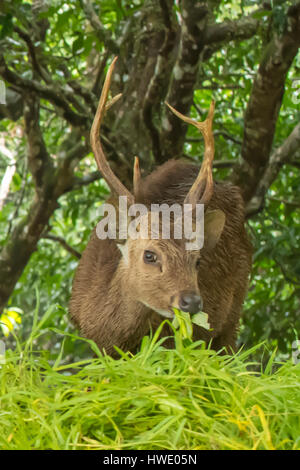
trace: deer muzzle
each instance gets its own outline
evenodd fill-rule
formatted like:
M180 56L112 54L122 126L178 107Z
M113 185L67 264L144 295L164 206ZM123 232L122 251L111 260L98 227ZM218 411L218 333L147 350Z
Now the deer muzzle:
M188 292L184 291L186 292L181 292L179 298L179 306L180 310L194 314L199 312L202 311L203 305L203 303L202 299L199 294L192 292Z

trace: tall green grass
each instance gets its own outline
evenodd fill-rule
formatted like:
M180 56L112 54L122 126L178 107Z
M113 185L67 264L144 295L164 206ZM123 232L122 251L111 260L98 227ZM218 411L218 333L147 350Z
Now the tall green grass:
M5 361L0 367L0 449L189 449L300 449L300 364L294 365L290 362L280 364L274 363L274 354L264 368L250 361L251 353L261 345L248 351L242 351L232 356L221 355L204 347L202 343L194 344L183 339L179 332L175 332L176 349L168 350L163 348L157 334L152 338L144 337L140 352L133 356L120 351L121 357L117 360L101 355L96 346L90 341L91 348L98 357L71 364L64 364L63 343L60 354L50 365L45 351L35 351L35 341L42 332L48 313L39 321L35 315L31 337L22 345L18 342L15 350L7 350Z

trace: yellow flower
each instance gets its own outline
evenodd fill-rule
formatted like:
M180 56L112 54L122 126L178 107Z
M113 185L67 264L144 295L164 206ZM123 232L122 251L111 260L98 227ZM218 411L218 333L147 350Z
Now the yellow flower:
M21 315L23 312L22 310L16 307L12 307L5 309L0 317L0 325L2 329L4 336L8 336L11 331L18 326L21 322Z

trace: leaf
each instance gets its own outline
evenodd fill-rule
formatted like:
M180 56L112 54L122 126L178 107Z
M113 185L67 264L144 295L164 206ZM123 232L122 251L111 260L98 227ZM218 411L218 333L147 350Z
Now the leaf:
M21 308L12 306L8 308L7 307L6 313L11 312L17 312L19 314L23 314L24 312Z
M56 26L55 26L57 31L66 30L67 30L69 22L69 20L74 14L73 10L71 9L68 10L63 12L58 15L57 16L58 20L57 18Z
M193 331L192 326L190 315L188 312L185 312L175 308L173 308L174 314L175 312L175 317L173 321L173 325L176 329L179 328L183 338L187 338L191 339ZM178 323L178 327L176 326Z
M22 183L22 179L19 173L15 172L13 176L12 181L11 190L14 192L19 191L21 188Z
M76 52L83 48L83 34L79 33L78 32L78 36L74 41L72 45L72 50L73 54L76 54Z
M0 39L2 39L11 34L11 33L13 29L12 15L9 13L7 15L3 16L1 14L0 19Z
M261 10L263 11L259 11L252 14L252 18L256 19L260 19L266 16L270 16L272 15L272 11L268 10Z
M208 322L208 314L204 312L200 312L192 316L192 323L193 323L199 326L208 330L210 329L210 325Z

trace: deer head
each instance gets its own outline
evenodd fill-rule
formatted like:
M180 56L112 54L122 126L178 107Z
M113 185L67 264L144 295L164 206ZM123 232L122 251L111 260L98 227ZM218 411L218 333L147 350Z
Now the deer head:
M150 237L152 216L156 216L149 210L145 224L148 236L138 238L130 236L121 244L119 239L117 243L121 253L121 259L119 263L119 273L125 280L128 291L128 296L168 318L173 316L173 307L192 313L196 313L202 309L202 301L197 279L199 270L201 266L201 250L185 250L185 238L179 239L174 238L174 228L177 222L173 217L171 221L170 234L169 240L164 238L160 226L156 237ZM91 131L91 145L99 169L112 191L119 196L126 196L129 207L138 202L137 195L143 183L139 167L139 159L135 157L133 176L133 194L128 190L111 170L101 144L100 135L100 129L102 120L106 111L122 95L118 95L107 104L107 99L113 70L116 62L115 58L108 71ZM199 174L184 199L184 204L189 204L194 215L196 204L204 204L206 208L213 194L212 164L214 156L214 142L212 130L212 124L214 109L214 103L212 101L207 119L203 122L198 122L183 115L168 104L169 108L181 119L197 127L204 136L205 146L204 159ZM205 211L204 224L204 250L212 249L218 241L225 223L225 215L221 210ZM126 221L129 225L130 218Z

